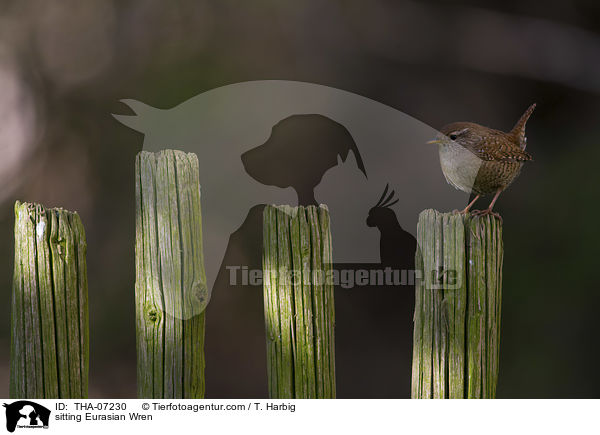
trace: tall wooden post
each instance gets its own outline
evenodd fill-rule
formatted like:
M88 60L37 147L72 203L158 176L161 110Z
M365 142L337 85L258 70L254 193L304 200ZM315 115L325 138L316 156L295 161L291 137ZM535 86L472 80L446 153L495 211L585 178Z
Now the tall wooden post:
M420 214L417 231L418 250L416 256L416 268L421 277L416 284L412 381L412 398L495 398L498 370L500 331L503 249L501 220L491 216L479 217L464 216L456 213L440 213L434 210L425 210Z
M333 282L331 278L332 255L329 212L325 205L308 207L268 206L264 209L263 232L264 247L263 256L263 276L269 393L271 398L336 398L335 379L334 304Z
M137 366L138 398L202 398L204 394L204 335L205 319L204 310L209 300L203 259L199 172L197 155L179 151L165 150L157 153L142 152L137 155L136 164L136 283Z
M87 398L88 393L89 339L87 275L86 264L86 239L83 225L78 214L61 209L46 209L41 205L15 202L15 255L11 315L10 398Z

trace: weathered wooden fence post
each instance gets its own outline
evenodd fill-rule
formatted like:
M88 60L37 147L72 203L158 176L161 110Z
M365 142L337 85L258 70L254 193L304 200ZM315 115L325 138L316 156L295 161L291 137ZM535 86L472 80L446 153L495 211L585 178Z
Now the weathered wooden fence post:
M418 249L415 260L416 268L423 275L416 283L412 380L412 398L495 398L498 375L503 251L501 220L491 216L473 217L452 213L440 213L434 210L426 210L420 213L417 232Z
M137 365L138 398L202 398L204 394L204 337L205 317L204 310L208 301L208 293L203 259L199 172L197 155L179 151L166 150L156 153L142 152L137 155L136 164L136 283Z
M329 212L325 205L304 207L266 206L263 217L263 277L269 392L271 398L336 398L335 380L334 301L333 285L331 277L332 256Z
M88 299L86 260L86 239L83 225L78 214L61 209L47 209L38 204L22 203L17 201L15 205L15 255L11 315L10 398L88 398L89 342Z

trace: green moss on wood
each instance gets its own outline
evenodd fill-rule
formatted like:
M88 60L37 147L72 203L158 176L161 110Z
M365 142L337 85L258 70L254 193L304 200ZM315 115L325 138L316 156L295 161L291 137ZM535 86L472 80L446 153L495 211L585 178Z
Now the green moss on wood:
M47 209L38 204L22 203L17 201L15 205L15 255L11 317L10 397L15 398L86 398L88 393L89 339L88 302L85 232L79 214L60 209Z
M334 326L335 320L333 286L328 278L332 261L330 223L328 209L324 205L317 207L266 206L263 217L263 253L265 322L267 343L267 366L270 398L335 398L335 353Z
M205 319L204 310L209 299L203 260L199 173L198 161L195 154L169 150L156 153L142 152L138 154L135 167L136 189L136 305L138 398L202 398L204 394L204 331Z
M500 220L490 216L473 218L454 213L440 213L434 210L425 210L420 214L417 232L418 250L416 254L416 267L422 278L417 280L413 343L412 398L495 398L498 375L503 250L502 239L502 226Z

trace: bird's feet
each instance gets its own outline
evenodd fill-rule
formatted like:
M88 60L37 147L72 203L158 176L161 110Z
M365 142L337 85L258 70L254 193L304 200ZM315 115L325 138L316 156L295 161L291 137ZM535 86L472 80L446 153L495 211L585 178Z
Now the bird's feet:
M500 214L493 212L491 208L487 208L489 209L481 210L473 210L471 213L472 216L477 217L489 216L493 216L497 218L502 222L503 220Z
M452 212L452 214L456 214L467 215L469 213L469 209L467 208L464 209L459 211L458 209L454 209Z

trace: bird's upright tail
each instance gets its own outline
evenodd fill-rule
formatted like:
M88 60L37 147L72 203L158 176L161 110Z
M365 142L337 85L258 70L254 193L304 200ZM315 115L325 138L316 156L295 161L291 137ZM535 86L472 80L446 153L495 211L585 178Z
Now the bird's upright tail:
M513 135L520 145L523 150L525 149L526 145L525 134L525 130L526 124L529 118L533 112L536 106L536 102L528 108L518 121L510 132L511 135Z

